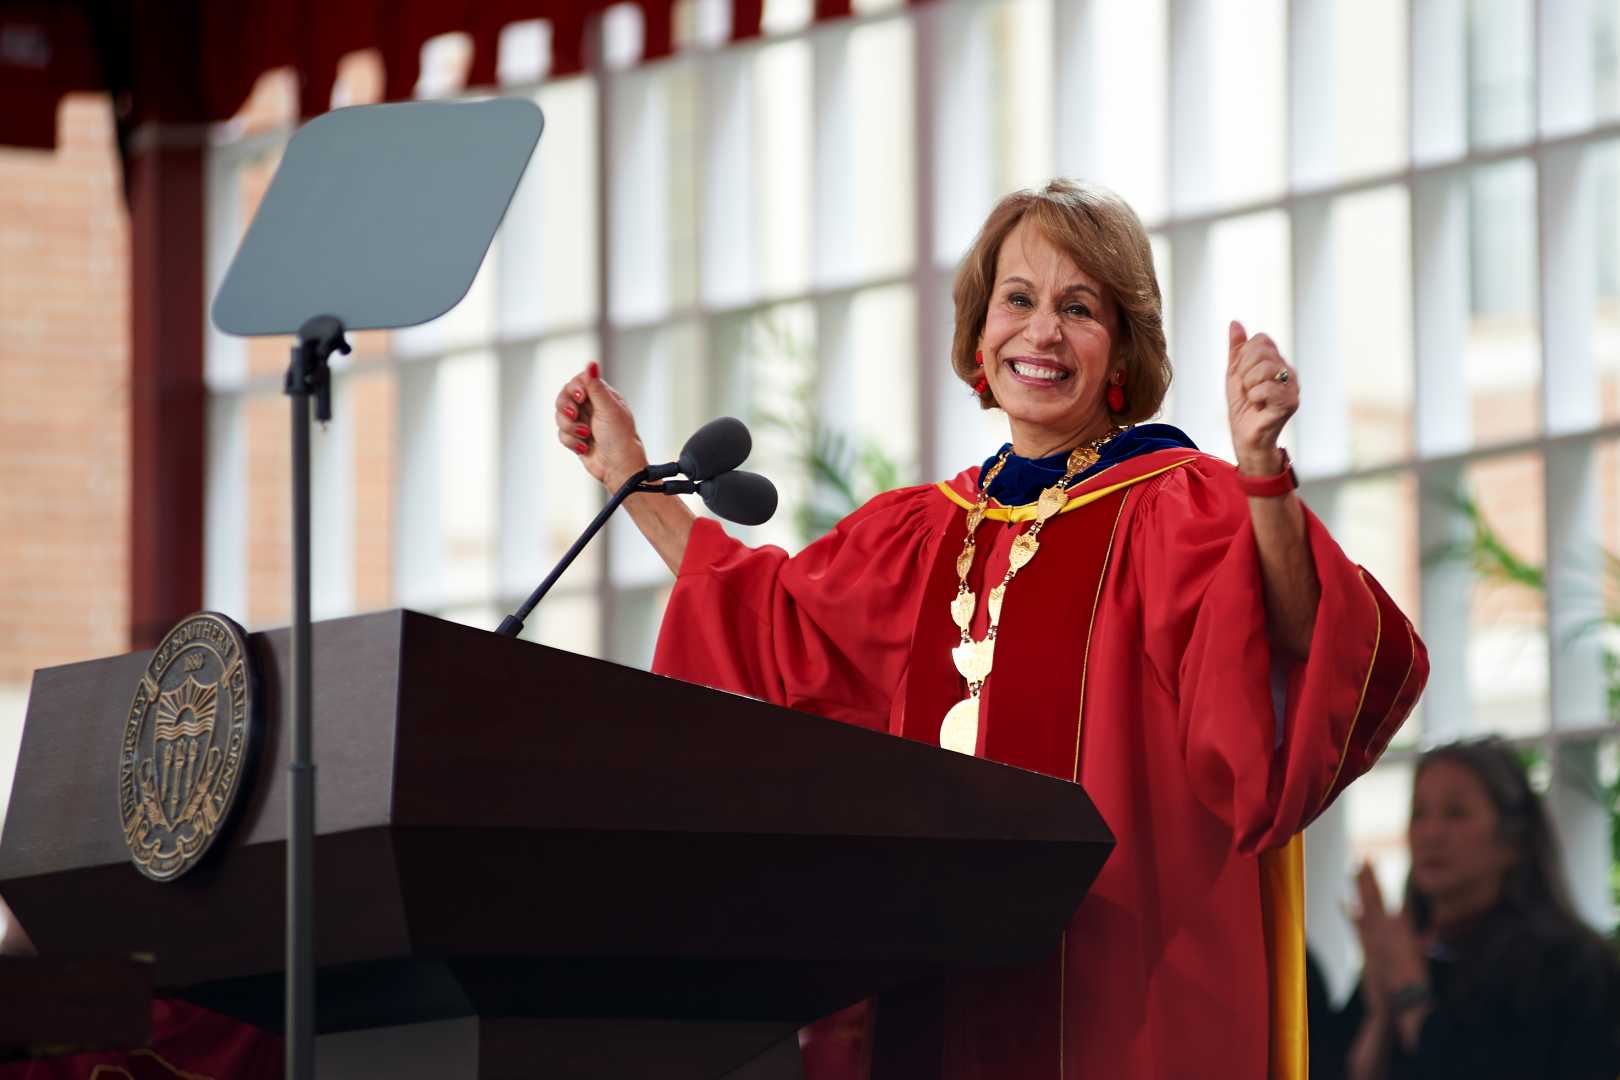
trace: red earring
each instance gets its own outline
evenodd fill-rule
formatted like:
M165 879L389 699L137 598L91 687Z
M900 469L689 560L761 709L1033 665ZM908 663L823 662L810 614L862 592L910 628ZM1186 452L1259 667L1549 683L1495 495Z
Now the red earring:
M983 397L988 391L988 385L987 380L982 374L973 385L973 392L977 395Z
M1109 385L1106 396L1109 409L1116 414L1121 414L1125 412L1127 403L1123 389L1119 383Z
M975 365L981 367L983 366L983 356L982 351L976 351L975 356Z

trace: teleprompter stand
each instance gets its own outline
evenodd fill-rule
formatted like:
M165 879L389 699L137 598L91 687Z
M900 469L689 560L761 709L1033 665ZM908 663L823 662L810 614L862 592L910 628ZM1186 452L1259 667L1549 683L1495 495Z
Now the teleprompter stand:
M287 919L285 1008L288 1076L313 1077L314 1028L313 851L315 824L315 784L311 724L312 712L310 574L311 530L310 499L310 417L324 425L332 420L330 357L334 351L346 355L351 351L339 319L323 314L301 325L283 388L291 403L293 618L291 629L291 757L288 767Z
M284 388L291 400L293 610L287 864L286 1002L287 1076L298 1080L314 1075L313 849L316 769L312 753L310 599L310 407L321 423L331 420L331 355L349 353L346 330L406 327L428 321L450 310L468 291L542 131L541 111L525 99L472 103L413 103L338 110L313 120L295 135L216 297L212 317L221 330L236 335L298 334Z

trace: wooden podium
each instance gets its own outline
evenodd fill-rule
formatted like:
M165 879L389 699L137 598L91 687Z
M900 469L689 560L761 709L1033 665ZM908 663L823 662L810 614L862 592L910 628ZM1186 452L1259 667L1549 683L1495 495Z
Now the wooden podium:
M358 1033L415 1024L469 1050L450 1072L479 1077L739 1077L808 1021L911 980L973 967L1034 962L1049 954L1113 844L1085 792L1069 783L414 613L395 611L318 623L314 629L317 1023L325 1045L355 1047ZM281 1021L286 795L283 696L289 637L279 630L249 637L259 674L263 739L235 820L203 865L172 884L151 882L131 867L119 825L116 764L126 713L149 652L37 671L0 856L0 889L43 956L153 954L158 989L275 1029Z

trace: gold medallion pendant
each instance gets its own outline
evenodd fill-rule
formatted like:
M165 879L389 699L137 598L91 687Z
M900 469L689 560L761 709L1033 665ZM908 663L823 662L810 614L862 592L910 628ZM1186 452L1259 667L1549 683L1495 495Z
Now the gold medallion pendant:
M947 712L940 730L940 744L943 748L970 755L975 754L978 727L979 698L975 696L960 701Z
M987 638L983 640L965 642L952 649L952 659L964 680L971 684L981 682L987 677L993 665L995 639Z
M939 737L940 747L971 755L977 748L981 691L992 670L1004 598L1011 580L1038 554L1040 532L1068 503L1068 486L1074 477L1100 460L1100 447L1120 432L1118 428L1071 451L1062 479L1040 492L1033 521L1027 531L1015 538L1009 552L1009 566L1001 582L989 591L987 602L989 624L984 639L974 640L970 631L978 600L967 582L976 553L975 536L979 524L985 519L990 485L1005 465L1011 449L1005 450L981 480L977 503L968 513L963 548L957 558L958 588L950 603L951 618L960 631L959 644L952 649L952 660L967 686L968 696L950 708L943 719Z

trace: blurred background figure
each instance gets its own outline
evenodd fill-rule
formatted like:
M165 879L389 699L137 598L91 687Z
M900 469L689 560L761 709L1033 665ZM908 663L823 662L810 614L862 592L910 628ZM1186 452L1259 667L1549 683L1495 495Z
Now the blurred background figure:
M1361 983L1341 1013L1314 1017L1312 1076L1377 1080L1419 1077L1612 1078L1620 1074L1620 962L1613 946L1579 919L1569 899L1556 835L1517 755L1504 741L1494 737L1445 745L1423 754L1417 766L1409 829L1411 864L1403 908L1387 907L1371 867L1364 865L1356 880L1360 906L1353 917L1366 957Z

